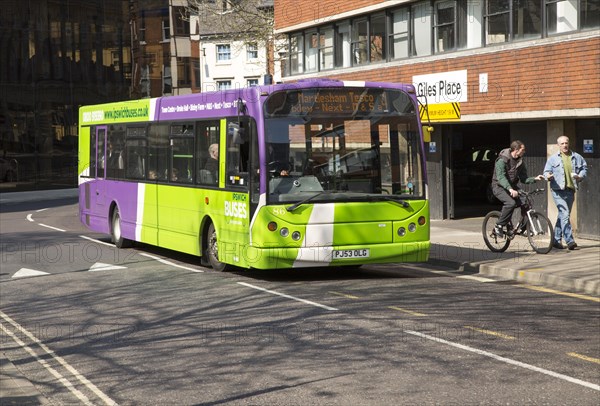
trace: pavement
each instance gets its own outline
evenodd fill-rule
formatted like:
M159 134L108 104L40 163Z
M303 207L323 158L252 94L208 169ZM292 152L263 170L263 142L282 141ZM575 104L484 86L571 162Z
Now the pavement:
M547 254L538 254L533 251L526 237L517 236L504 253L492 253L484 243L481 230L483 218L467 218L458 220L431 220L431 237L430 263L449 267L460 273L475 275L496 280L510 280L551 289L584 294L600 297L600 240L592 240L575 237L578 246L575 250L561 249L553 249Z
M588 295L600 299L600 240L593 240L576 238L579 247L575 250L553 250L544 255L535 253L525 237L516 237L505 253L493 253L486 248L481 232L482 217L456 220L431 220L431 239L430 264L450 268L452 273L470 275L481 281L510 280L538 286L542 289L550 289ZM42 405L50 403L29 380L25 378L0 348L0 405ZM77 189L54 190L27 192L0 193L0 205L10 205L36 201L60 203L64 200L76 203ZM0 343L4 345L7 341L3 338Z

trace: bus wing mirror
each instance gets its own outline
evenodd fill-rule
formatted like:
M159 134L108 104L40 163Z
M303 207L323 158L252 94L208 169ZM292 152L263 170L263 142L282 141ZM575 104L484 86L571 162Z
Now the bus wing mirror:
M426 125L422 127L423 133L423 141L426 142L431 142L431 133L435 132L434 131L434 127L427 125Z
M228 128L228 135L232 137L232 140L233 144L243 144L246 142L246 138L245 129L241 127L236 123L229 123Z

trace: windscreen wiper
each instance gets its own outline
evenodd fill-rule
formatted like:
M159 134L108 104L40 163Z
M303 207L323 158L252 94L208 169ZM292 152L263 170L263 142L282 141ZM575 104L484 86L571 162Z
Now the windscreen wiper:
M286 208L287 211L290 212L294 211L295 209L304 204L325 193L327 192L325 191L321 191L302 200Z
M371 197L373 201L374 200L386 200L396 202L400 204L405 208L411 207L407 201L400 198L396 196L386 195L379 195L376 197Z

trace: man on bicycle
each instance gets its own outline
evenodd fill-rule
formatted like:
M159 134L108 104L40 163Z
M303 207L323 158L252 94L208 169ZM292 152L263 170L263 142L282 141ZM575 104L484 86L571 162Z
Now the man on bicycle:
M492 187L493 193L503 204L500 216L494 230L497 235L502 236L505 234L504 227L510 220L513 212L515 208L524 204L519 195L519 182L530 184L538 180L544 179L543 174L536 177L528 177L526 167L521 157L525 154L525 145L520 140L515 140L510 144L510 148L506 148L499 153L495 163L495 167L492 180Z

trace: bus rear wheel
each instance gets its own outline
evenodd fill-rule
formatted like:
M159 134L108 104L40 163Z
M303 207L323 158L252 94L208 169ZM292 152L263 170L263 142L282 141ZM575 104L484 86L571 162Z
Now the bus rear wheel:
M113 242L117 248L126 248L131 246L131 241L123 237L122 232L120 216L119 211L117 207L115 207L112 215L111 224L111 236Z
M217 271L222 272L228 270L228 265L219 261L218 250L218 237L213 223L211 223L208 228L207 243L206 253L211 267Z

